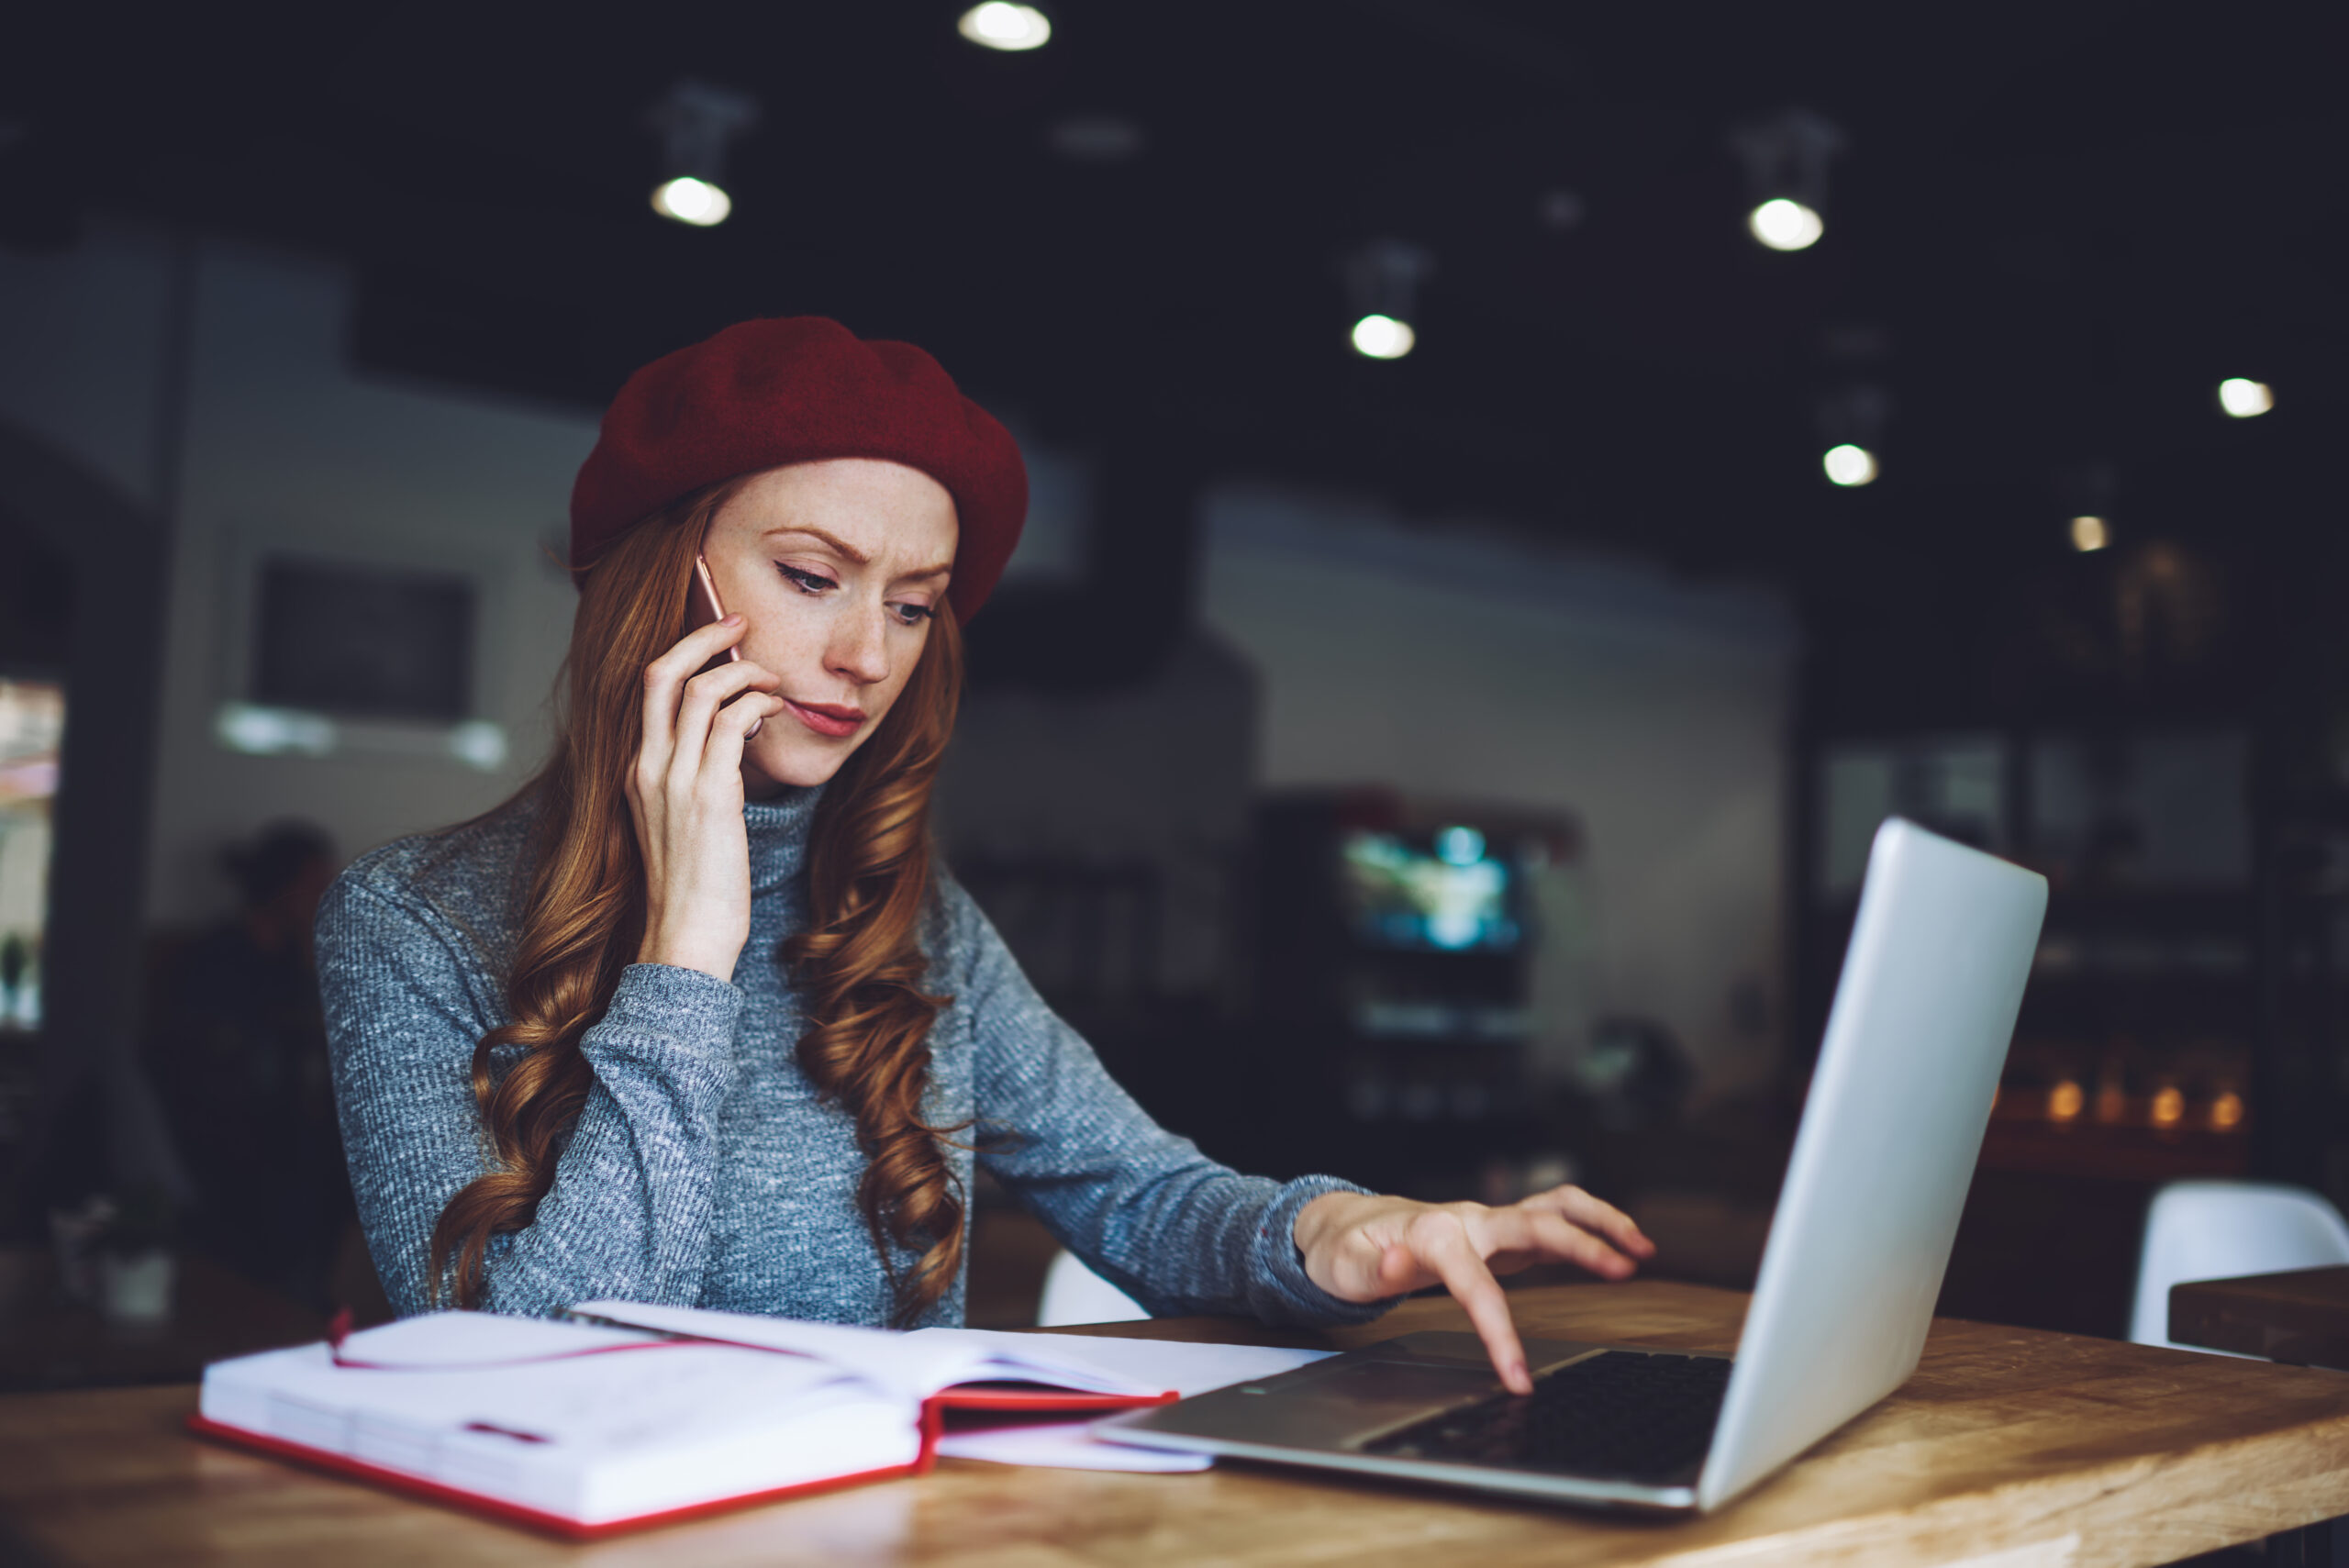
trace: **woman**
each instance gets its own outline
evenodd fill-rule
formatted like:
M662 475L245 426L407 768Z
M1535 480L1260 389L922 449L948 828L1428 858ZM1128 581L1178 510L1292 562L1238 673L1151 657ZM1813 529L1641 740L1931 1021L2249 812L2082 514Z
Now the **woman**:
M1495 1271L1556 1257L1620 1278L1653 1250L1625 1216L1570 1186L1506 1207L1420 1205L1315 1176L1283 1184L1234 1174L1152 1123L1041 1002L976 906L930 861L928 807L961 684L961 631L1008 561L1026 508L1026 475L1011 439L917 348L860 340L829 320L748 321L639 371L614 403L573 495L573 559L582 593L567 667L567 704L547 766L504 808L448 832L398 841L352 865L321 910L317 941L340 1112L360 1210L384 1287L403 1314L447 1303L529 1314L606 1296L877 1325L960 1321L971 1173L982 1162L1075 1252L1156 1313L1251 1313L1269 1321L1364 1321L1400 1293L1441 1282L1461 1298L1510 1387L1531 1386ZM727 614L690 630L698 557Z

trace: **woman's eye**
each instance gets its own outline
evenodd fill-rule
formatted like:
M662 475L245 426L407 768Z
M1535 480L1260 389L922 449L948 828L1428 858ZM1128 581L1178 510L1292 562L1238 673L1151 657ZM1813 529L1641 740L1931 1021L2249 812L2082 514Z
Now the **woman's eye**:
M904 624L909 627L918 626L931 618L935 612L933 606L912 604L898 604L891 606L898 615Z
M837 585L832 580L818 573L802 570L786 564L778 563L778 571L797 588L811 594L819 594L833 588Z

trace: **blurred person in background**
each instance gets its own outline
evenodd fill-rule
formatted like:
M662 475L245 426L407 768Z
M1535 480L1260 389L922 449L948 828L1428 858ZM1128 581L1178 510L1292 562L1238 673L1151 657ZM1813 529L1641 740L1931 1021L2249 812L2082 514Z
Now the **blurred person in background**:
M1561 1258L1620 1279L1653 1250L1626 1216L1570 1185L1505 1207L1415 1204L1319 1175L1281 1184L1232 1173L1152 1123L1038 996L985 917L930 854L930 795L962 686L961 624L979 608L1012 551L1026 511L1026 472L1012 439L922 351L809 317L745 322L639 371L616 399L573 492L572 563L581 592L551 759L511 802L470 824L393 843L354 863L328 895L318 930L334 1078L358 1205L378 1273L400 1313L449 1304L539 1315L603 1296L879 1326L962 1321L973 1164L981 1162L1074 1251L1156 1314L1217 1312L1297 1322L1365 1321L1401 1294L1441 1282L1461 1297L1509 1385L1531 1386L1496 1272Z
M338 869L333 844L325 831L306 822L284 819L223 851L220 864L239 891L236 915L158 951L151 969L144 1060L178 1153L195 1191L195 1211L183 1221L185 1240L249 1276L306 1304L324 1305L327 1273L352 1206L332 1100L312 937L317 910Z

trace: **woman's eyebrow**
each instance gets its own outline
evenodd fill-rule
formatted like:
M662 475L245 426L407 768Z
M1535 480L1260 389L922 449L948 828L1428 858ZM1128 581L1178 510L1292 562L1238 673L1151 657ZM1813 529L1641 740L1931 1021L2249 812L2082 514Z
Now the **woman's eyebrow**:
M785 525L765 530L763 537L770 538L783 534L797 534L815 538L858 566L870 565L872 558L868 552L857 549L827 530L806 525ZM896 581L921 580L949 575L952 564L949 562L899 573Z
M800 534L815 538L859 566L870 564L870 554L852 546L838 537L823 529L805 525L785 525L765 530L763 537L773 537L779 534Z

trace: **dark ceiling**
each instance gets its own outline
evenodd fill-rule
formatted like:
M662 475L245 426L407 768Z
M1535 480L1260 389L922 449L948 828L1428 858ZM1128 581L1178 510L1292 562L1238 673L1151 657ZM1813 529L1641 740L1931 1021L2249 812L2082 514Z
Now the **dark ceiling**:
M1693 571L1860 576L1906 564L1958 575L2064 554L2063 519L2093 506L2130 530L2214 541L2339 522L2321 433L2339 427L2349 309L2349 121L2328 9L2064 4L1560 6L1511 0L1285 0L1221 8L1061 0L1044 50L992 54L956 36L956 6L865 2L518 15L493 6L306 7L271 19L184 6L141 18L80 6L18 19L0 115L19 131L0 157L0 219L14 244L61 243L89 211L127 210L344 256L363 280L355 349L372 368L596 406L635 363L746 315L813 311L932 347L968 387L1070 445L1154 448L1205 465L1381 492L1417 512L1490 510L1577 539L1640 547ZM659 158L645 106L685 75L754 93L765 117L732 156L733 221L704 232L664 222L645 203ZM1798 104L1846 131L1817 248L1782 256L1746 236L1744 174L1723 140L1732 124ZM1353 354L1338 258L1378 236L1414 240L1435 258L1410 358L1376 363ZM1880 483L1843 493L1820 477L1819 404L1857 384L1888 395ZM1126 117L1148 139L1127 161L1074 162L1051 150L1051 127L1081 114ZM2277 411L2240 423L2217 413L2215 382L2237 373L2276 384ZM1578 195L1585 217L1564 230L1542 221L1545 192Z

